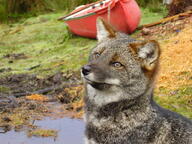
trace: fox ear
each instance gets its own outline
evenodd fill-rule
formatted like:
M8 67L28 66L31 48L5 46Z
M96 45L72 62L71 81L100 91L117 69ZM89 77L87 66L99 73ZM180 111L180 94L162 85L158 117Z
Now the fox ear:
M160 47L157 41L153 40L149 40L151 41L140 42L132 43L130 45L132 50L136 55L137 53L137 58L138 56L141 61L141 64L143 68L149 71L153 70L155 67L157 65L160 54Z
M102 19L100 18L98 18L96 23L97 33L97 38L99 42L105 39L105 38L109 38L116 37L116 31L107 23Z

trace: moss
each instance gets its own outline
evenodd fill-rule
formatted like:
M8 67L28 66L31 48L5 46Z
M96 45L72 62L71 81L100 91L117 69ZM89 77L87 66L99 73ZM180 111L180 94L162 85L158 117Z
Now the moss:
M7 93L11 90L10 89L9 87L3 86L0 85L0 93Z
M188 95L192 95L192 86L190 87L186 87L179 89L179 94L182 95L187 96Z
M46 129L34 129L36 130L32 130L28 132L28 136L45 137L57 137L57 131L56 130Z
M14 127L24 125L26 121L26 120L25 116L20 113L16 113L18 114L13 114L10 116L11 122Z

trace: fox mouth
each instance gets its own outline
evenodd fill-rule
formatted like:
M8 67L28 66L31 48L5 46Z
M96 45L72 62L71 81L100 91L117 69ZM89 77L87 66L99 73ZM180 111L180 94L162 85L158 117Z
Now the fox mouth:
M96 82L89 79L85 77L84 78L88 84L89 84L94 88L100 90L109 89L111 86L111 84L104 83L100 82Z

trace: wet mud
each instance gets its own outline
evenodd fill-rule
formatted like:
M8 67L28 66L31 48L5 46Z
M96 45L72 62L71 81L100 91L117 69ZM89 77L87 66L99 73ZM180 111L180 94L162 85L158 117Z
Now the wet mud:
M72 144L79 143L83 136L83 127L84 125L82 120L68 119L71 118L76 118L81 119L83 112L83 103L82 99L84 92L82 83L79 75L75 73L71 74L57 73L57 74L43 78L36 75L32 75L24 74L7 76L0 79L0 140L5 144L7 143L12 144L19 144L23 143L28 144L37 143L41 144L44 143L48 144L54 143L59 144L65 141ZM14 136L17 139L9 139ZM72 138L75 133L76 139Z

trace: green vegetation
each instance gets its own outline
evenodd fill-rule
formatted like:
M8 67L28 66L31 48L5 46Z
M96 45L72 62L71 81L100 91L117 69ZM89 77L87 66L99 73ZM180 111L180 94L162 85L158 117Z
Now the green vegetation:
M97 1L95 0L0 0L0 22L4 21L5 22L14 22L19 19L22 18L26 18L39 15L39 14L43 14L52 12L56 12L67 11L71 10L80 5L86 4L89 3Z
M143 7L148 7L154 5L152 6L160 5L162 2L162 0L136 0L139 5Z
M0 69L11 69L11 71L5 74L26 73L50 74L59 71L76 71L86 62L88 53L91 48L95 45L96 41L90 39L74 36L68 32L66 25L62 22L57 21L58 17L65 15L65 13L58 13L54 14L50 14L40 15L36 17L32 17L24 20L22 20L18 23L6 25L0 25L0 36L1 40L0 47L0 61L1 59ZM143 8L142 10L143 16L141 23L142 24L153 22L160 19L164 16L164 13L155 13ZM10 57L5 56L10 54L24 54L25 58L21 59ZM4 75L5 73L0 73L0 75Z
M0 94L1 92L4 93L8 93L10 90L10 88L3 86L0 85Z
M53 8L59 10L64 10L62 9L67 10L71 10L80 5L82 5L90 3L97 1L98 0L53 0L55 1L49 0L44 0L47 5L51 8Z
M5 0L0 0L0 22L3 21L5 21L7 19L6 8L5 6L6 4Z
M57 131L53 130L45 129L37 129L29 131L28 135L29 137L33 136L40 137L57 137Z
M141 8L142 13L142 17L140 25L144 24L148 24L159 20L166 16L167 12L167 10L163 7L161 7L161 10L159 12L155 11L150 10L152 9L146 8Z
M97 0L51 0L0 0L0 22L6 21L13 22L16 20L23 18L26 18L39 15L39 14L43 14L53 12L70 11L76 7L80 5L91 3L97 1ZM138 3L141 7L149 9L149 11L153 12L157 12L161 13L165 11L165 6L162 5L162 1L160 0L137 0Z
M1 59L0 69L11 69L11 71L2 73L0 74L30 73L49 74L53 72L60 71L77 71L83 64L87 59L87 55L89 52L89 50L97 41L89 39L75 36L71 36L68 31L66 25L62 22L57 21L57 18L65 14L61 13L57 14L40 15L39 17L30 18L24 21L16 24L4 25L0 25L0 36L1 40L0 47L0 61ZM24 58L20 58L15 56L20 54L24 55Z
M155 98L157 102L158 103L165 108L166 108L179 113L189 118L192 118L192 110L191 112L192 106L192 87L190 86L186 86L177 90L172 91L167 89L163 89L159 92L156 94Z
M88 54L91 48L96 44L95 40L74 36L68 32L67 26L62 22L56 20L60 17L66 14L64 13L58 13L54 14L50 14L40 15L36 17L32 17L24 20L22 20L18 23L6 25L4 24L0 25L0 40L1 38L0 47L0 58L1 62L0 66L0 70L5 69L12 69L7 72L1 72L0 76L7 74L30 73L35 73L43 75L48 74L54 73L58 71L64 71L62 72L71 71L78 71L81 66L86 62ZM147 9L142 9L143 13L141 24L148 23L161 19L163 17L163 13L160 14L152 12ZM16 55L24 55L21 57Z

